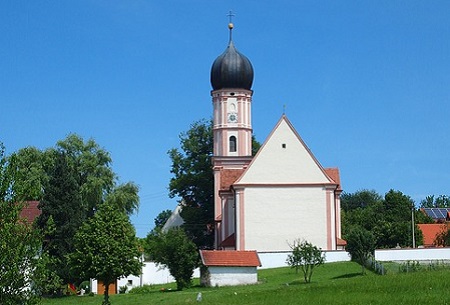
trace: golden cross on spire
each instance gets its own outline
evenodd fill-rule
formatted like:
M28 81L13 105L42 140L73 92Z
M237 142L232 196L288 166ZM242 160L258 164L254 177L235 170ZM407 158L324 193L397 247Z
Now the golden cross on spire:
M232 22L232 18L236 15L233 13L234 12L230 10L228 14L227 15L229 18L229 22L228 27L230 31L230 43L232 40L232 30L234 26Z
M231 9L227 15L229 18L229 23L232 23L232 19L235 15Z

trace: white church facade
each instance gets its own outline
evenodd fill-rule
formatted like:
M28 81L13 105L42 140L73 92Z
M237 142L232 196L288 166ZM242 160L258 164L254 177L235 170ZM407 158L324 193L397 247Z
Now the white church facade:
M287 117L283 114L274 128L255 156L252 156L252 118L251 114L252 98L253 68L248 58L236 50L231 38L232 24L230 24L230 39L228 47L213 63L211 71L211 83L212 87L214 148L213 164L215 189L215 248L225 250L255 250L259 253L290 251L290 243L297 239L305 239L325 251L342 250L346 242L341 239L340 208L340 200L341 186L338 168L323 168L297 132Z

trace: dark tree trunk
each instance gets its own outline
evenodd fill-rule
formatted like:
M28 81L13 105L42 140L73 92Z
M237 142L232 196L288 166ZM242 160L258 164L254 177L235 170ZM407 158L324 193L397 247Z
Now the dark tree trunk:
M104 293L104 299L102 303L102 305L110 305L111 303L109 301L109 287L110 283L109 282L105 282L104 285L105 288Z

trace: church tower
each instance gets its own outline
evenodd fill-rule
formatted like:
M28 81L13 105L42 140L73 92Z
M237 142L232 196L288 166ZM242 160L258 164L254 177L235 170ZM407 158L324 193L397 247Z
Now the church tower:
M251 89L254 74L252 65L248 58L242 54L235 48L232 38L233 23L228 24L230 32L230 40L226 49L214 62L211 69L211 84L213 89L211 93L213 106L213 133L214 137L213 162L215 185L215 213L216 228L215 248L234 248L234 232L236 232L235 195L231 186L241 175L252 159L252 137L251 108L253 91ZM222 218L227 220L222 224Z

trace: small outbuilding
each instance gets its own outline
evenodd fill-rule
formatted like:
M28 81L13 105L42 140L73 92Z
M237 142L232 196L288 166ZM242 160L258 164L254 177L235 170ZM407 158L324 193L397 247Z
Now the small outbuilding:
M220 251L202 250L200 252L203 265L201 277L201 284L207 286L229 286L255 284L257 283L257 267L262 266L258 255L256 251L230 251L224 250Z

